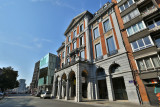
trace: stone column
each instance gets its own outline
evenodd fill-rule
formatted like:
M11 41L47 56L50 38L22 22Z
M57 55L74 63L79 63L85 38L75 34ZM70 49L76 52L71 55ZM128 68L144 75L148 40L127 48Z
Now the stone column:
M76 96L75 101L77 102L81 102L82 100L82 89L81 76L82 78L81 73L79 69L79 64L77 65L78 69L77 67L76 78Z
M108 95L109 101L114 101L115 100L114 91L113 87L112 78L113 77L110 76L106 77L107 88L108 90Z
M67 76L66 89L66 95L65 100L69 100L69 77Z
M52 90L53 88L52 92L53 98L56 98L56 76L54 75L53 87Z
M61 99L62 97L61 93L62 91L62 84L60 76L58 79L58 99Z

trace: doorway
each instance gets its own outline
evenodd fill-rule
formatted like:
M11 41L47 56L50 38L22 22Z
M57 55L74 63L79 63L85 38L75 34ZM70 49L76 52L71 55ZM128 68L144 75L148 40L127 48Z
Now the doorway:
M102 80L98 80L98 84L99 92L99 99L108 99L108 94L106 82L106 79Z
M113 88L114 90L115 100L128 100L128 98L125 85L124 80L124 78L122 77L118 77L116 78L112 78Z

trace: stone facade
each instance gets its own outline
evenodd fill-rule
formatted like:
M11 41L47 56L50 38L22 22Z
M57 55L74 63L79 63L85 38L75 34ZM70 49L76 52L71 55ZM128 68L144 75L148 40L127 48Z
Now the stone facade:
M124 100L128 100L129 102L140 103L137 94L137 90L135 85L135 81L133 77L132 72L125 47L124 46L122 36L114 9L114 3L107 3L94 14L89 13L91 12L86 11L80 14L74 18L69 26L65 32L66 40L62 44L62 45L57 51L58 55L60 59L60 66L55 72L53 85L53 89L52 93L54 98L70 100L75 100L77 103L86 99L92 100L97 99L109 99L109 101ZM100 47L98 50L96 46L98 43ZM63 52L65 52L65 56L62 57ZM96 32L95 29L99 29ZM75 41L77 43L74 45Z

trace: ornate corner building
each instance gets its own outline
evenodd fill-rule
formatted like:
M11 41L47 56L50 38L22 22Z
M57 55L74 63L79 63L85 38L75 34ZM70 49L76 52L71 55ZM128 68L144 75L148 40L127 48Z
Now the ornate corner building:
M117 14L114 7L118 4L112 3L106 3L103 7L98 10L95 14L91 14L90 12L86 11L73 18L70 24L64 34L66 38L65 40L57 51L60 62L59 67L55 71L53 85L53 96L59 99L74 100L78 102L85 100L102 99L107 99L110 101L123 100L127 100L130 102L139 103L139 92L137 86L135 85L135 81L133 77L131 65L129 60L127 48L124 44L123 36L121 32L121 27L117 18Z

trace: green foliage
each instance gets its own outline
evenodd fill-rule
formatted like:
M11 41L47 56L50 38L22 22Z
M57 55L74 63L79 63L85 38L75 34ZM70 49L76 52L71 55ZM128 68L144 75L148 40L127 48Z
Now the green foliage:
M18 75L18 71L16 71L11 67L4 67L2 70L2 74L0 76L0 87L2 91L4 91L8 89L12 89L18 87L19 83L17 80Z

